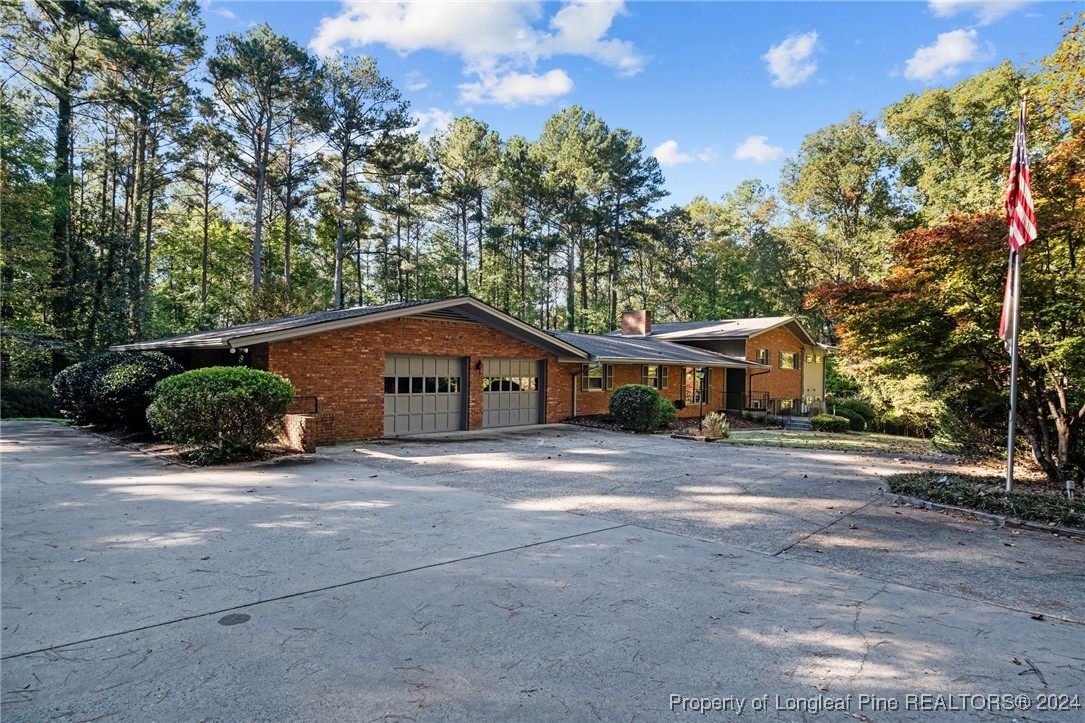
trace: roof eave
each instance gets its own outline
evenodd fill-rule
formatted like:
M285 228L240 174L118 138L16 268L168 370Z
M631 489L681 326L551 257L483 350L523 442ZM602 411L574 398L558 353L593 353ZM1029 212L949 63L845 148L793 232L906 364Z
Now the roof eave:
M680 366L699 366L739 368L768 368L768 366L740 360L697 360L668 358L664 359L656 358L630 358L599 355L593 359L602 363L615 364L669 365Z

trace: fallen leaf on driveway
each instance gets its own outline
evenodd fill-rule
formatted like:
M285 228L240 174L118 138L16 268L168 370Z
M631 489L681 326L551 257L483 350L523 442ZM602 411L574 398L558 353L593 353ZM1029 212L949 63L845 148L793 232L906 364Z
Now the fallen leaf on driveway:
M209 554L208 556L201 557L200 560L205 561L210 559L210 558Z
M86 558L84 557L80 557L82 558L77 558L71 561L74 563L78 563L85 562Z

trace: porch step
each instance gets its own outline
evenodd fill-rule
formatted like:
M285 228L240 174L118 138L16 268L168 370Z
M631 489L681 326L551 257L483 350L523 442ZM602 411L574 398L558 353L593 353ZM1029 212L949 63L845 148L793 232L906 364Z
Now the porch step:
M809 418L805 417L792 416L787 418L785 429L792 430L810 430L811 427Z

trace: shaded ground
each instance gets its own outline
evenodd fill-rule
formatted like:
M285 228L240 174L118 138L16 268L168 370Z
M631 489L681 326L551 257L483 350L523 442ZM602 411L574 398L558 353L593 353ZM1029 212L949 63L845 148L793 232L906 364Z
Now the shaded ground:
M624 720L703 716L669 709L670 695L805 698L821 695L882 695L904 703L907 694L1080 693L1085 672L1080 647L1083 625L1056 619L1081 613L1082 546L1057 538L1010 532L884 504L877 491L879 474L918 465L826 452L741 448L557 428L510 434L330 449L315 457L224 469L183 469L54 424L3 423L2 436L3 719L7 720L376 720ZM818 716L838 720L938 720L916 709L880 714L855 702L849 711ZM1077 712L1002 715L1023 720L1079 720ZM1031 576L1032 594L993 586L1016 575ZM804 714L771 708L754 719L797 720Z

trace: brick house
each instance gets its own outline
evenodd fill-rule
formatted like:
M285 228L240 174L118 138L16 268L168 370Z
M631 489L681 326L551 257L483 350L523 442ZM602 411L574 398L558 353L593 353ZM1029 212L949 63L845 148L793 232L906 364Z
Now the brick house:
M727 392L722 404L726 410L762 409L776 413L805 413L811 410L820 411L824 410L825 368L825 346L817 343L794 317L770 317L656 324L653 328L649 312L627 312L623 317L623 328L612 332L608 336L637 336L643 339L684 345L745 359L761 366L744 373L735 369L727 372Z
M122 351L160 350L171 355L187 368L241 364L279 374L290 380L298 393L292 411L304 416L318 443L387 436L558 422L574 416L604 413L612 390L626 382L655 385L665 397L686 404L680 414L691 416L744 403L747 392L799 395L794 368L778 369L752 354L760 341L737 352L713 348L714 339L670 340L664 324L651 331L648 313L628 312L623 319L624 335L597 335L542 331L469 296L327 311L112 347ZM752 334L775 352L805 347L786 322ZM753 384L759 374L768 377Z

